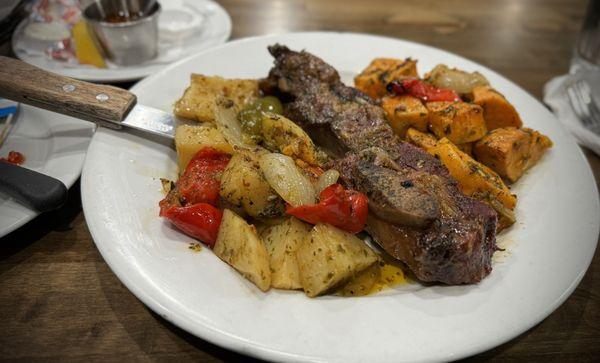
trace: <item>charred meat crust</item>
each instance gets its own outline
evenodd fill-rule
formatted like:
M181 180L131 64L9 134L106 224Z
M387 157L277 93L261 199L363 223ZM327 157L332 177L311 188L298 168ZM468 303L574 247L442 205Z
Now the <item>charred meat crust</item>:
M342 182L368 195L370 209L367 230L388 253L407 264L421 281L460 284L478 282L491 272L491 257L495 249L496 214L490 207L461 193L446 169L439 161L420 149L399 140L385 119L382 109L373 101L356 89L343 85L336 70L319 58L305 51L295 52L282 45L275 45L268 48L276 60L266 79L261 81L261 88L265 93L278 95L283 99L286 115L306 130L315 142L336 158L330 165L340 171Z
M362 190L368 196L370 211L387 222L416 227L425 227L436 219L440 217L440 208L434 195L420 183L413 182L419 177L415 171L399 168L386 152L379 148L373 147L362 151L358 154L349 154L353 168L344 168L351 173L347 177L356 189Z

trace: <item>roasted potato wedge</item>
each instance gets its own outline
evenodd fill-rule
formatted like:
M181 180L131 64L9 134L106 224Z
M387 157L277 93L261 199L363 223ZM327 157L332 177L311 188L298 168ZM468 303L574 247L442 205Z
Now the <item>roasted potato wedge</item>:
M311 165L318 165L317 149L306 132L292 121L280 115L272 113L264 113L262 120L262 134L267 148L273 151L278 151L285 155L289 156L295 159L299 159Z
M199 150L205 147L210 147L223 152L233 154L233 148L227 142L216 128L211 124L191 125L183 124L176 127L175 138L175 144L178 157L178 164L180 172L184 171L188 163Z
M478 162L463 152L447 138L443 138L437 142L435 146L425 150L437 158L446 166L450 173L459 183L459 187L464 194L481 200L487 203L498 212L500 228L504 228L514 223L515 219L513 211L516 205L516 196L511 194L510 190L493 170Z
M374 99L379 99L387 94L387 84L394 80L397 80L409 77L418 77L416 65L416 61L409 58L404 60L387 58L376 58L358 75L354 79L355 87Z
M347 283L338 290L336 292L337 295L346 296L361 296L368 295L373 289L376 284L380 281L381 275L381 269L379 263L375 263L371 266L359 273Z
M271 287L282 289L301 289L302 287L296 254L298 248L310 231L310 226L293 217L285 219L282 223L268 227L262 231L261 236L264 242L270 258L270 267L272 276Z
M243 150L239 150L232 158L223 172L221 178L220 195L223 199L237 208L241 208L244 212L253 217L262 218L269 218L278 216L283 214L285 207L285 203L271 187L264 177L260 168L258 160L259 155Z
M537 163L547 149L552 147L552 141L547 137L536 131L526 128L520 129L513 127L499 128L493 130L476 144L474 150L477 160L489 167L501 176L507 179L511 182L516 182L521 176L527 170Z
M430 112L429 117L429 130L439 138L445 137L456 144L461 144L479 140L485 135L487 131L485 122L483 116L483 111L480 106L463 102L430 102L425 105Z
M214 122L214 110L216 99L220 97L231 99L234 103L238 112L245 105L256 100L259 94L258 81L253 79L227 79L217 76L209 76L198 74L192 74L190 86L185 90L184 94L176 103L174 107L174 114L179 117L204 122Z
M267 291L271 285L271 274L269 264L269 255L254 226L250 225L242 218L228 209L225 209L216 242L213 251L218 257L227 263L263 291Z
M301 280L304 291L310 297L314 297L329 291L347 281L377 261L377 255L361 240L352 234L343 231L327 224L317 224L305 238L297 251L297 257Z
M384 97L382 100L382 107L386 113L386 117L392 128L396 134L403 138L405 137L407 130L411 127L423 132L427 131L429 119L429 111L418 98L407 95L403 95L395 97Z
M522 127L522 122L520 117L513 105L509 103L503 95L488 86L479 86L472 89L472 101L483 109L483 116L488 130L492 130L497 128L510 127L514 127L518 128Z

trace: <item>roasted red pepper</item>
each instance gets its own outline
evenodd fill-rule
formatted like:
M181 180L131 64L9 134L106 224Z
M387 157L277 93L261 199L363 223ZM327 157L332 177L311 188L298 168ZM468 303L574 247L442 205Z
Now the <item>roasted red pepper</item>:
M394 81L388 84L387 87L388 91L397 95L402 95L407 94L419 98L424 102L445 101L452 102L457 101L461 101L461 99L455 91L448 89L444 89L438 88L418 79L411 78L398 81Z
M353 190L346 190L341 184L332 184L319 194L319 204L306 205L291 207L286 210L287 213L300 219L313 224L322 223L327 223L351 233L357 233L363 230L366 222L368 211L368 198L363 194Z
M161 208L160 216L166 218L183 232L202 241L207 245L212 248L215 244L223 212L210 204L202 203L198 203L193 205L183 206L174 206Z
M20 165L24 163L25 159L24 155L19 152L14 151L10 151L7 158L1 157L0 156L0 161L6 162L17 165Z
M212 148L202 148L191 160L175 186L159 204L160 208L160 216L164 217L185 233L202 241L210 247L214 247L222 217L222 211L215 207L219 198L220 176L230 160L230 155L218 151Z
M191 159L182 175L177 183L177 187L186 204L206 203L216 205L219 199L220 175L227 165L231 157L227 154L208 147L202 149Z

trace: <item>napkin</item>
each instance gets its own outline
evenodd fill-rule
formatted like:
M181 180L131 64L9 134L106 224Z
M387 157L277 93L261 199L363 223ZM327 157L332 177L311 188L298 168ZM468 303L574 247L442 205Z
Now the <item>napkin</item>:
M597 134L584 127L572 108L566 90L568 85L580 79L585 79L592 90L592 94L598 105L598 96L600 92L600 72L595 70L576 70L575 73L556 77L550 80L544 87L544 101L552 110L558 119L576 139L579 144L588 148L600 156L600 135Z

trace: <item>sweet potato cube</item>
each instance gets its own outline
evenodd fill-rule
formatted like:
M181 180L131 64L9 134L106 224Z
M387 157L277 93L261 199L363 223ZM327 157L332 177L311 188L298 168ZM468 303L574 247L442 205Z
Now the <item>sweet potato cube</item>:
M406 140L410 143L423 149L427 150L435 146L437 142L435 136L427 132L422 132L413 128L409 128L406 133Z
M412 127L420 131L426 132L428 125L428 116L429 112L427 109L418 98L407 95L401 95L403 96L391 97L384 97L382 100L382 106L386 114L387 119L396 134L403 138L405 135L407 130Z
M483 117L486 123L488 130L505 127L522 127L522 122L516 110L506 99L503 95L488 86L478 86L473 88L472 97L474 103L482 107L483 111Z
M491 206L498 213L499 221L499 230L509 226L515 222L514 210L517 201L516 198L498 175L492 170L463 152L455 145L446 138L437 141L437 144L433 147L426 150L440 160L447 168L451 176L457 180L461 191L466 195L471 196L484 202Z
M461 144L479 140L486 134L487 130L483 116L483 111L480 106L463 102L430 102L425 105L430 110L429 119L429 130L435 134L438 138L446 137L455 144Z
M376 58L354 79L355 87L374 99L378 99L386 95L387 92L386 87L389 82L400 79L410 77L418 77L416 66L416 61L409 58L404 60L387 58Z
M476 144L474 150L475 155L478 160L489 167L501 176L512 182L517 181L525 171L535 165L542 156L546 150L552 146L552 141L547 137L534 130L526 128L520 129L512 127L494 129Z
M439 159L449 171L450 175L458 181L460 190L467 195L483 201L495 209L499 217L499 229L505 228L515 222L514 210L516 203L516 198L498 175L492 170L474 159L446 138L437 141L432 134L426 133L410 128L405 136L407 141L426 150L430 154ZM473 145L469 143L460 146Z
M468 155L472 157L473 156L473 152L474 142L468 142L470 143L457 144L456 146L463 152Z

